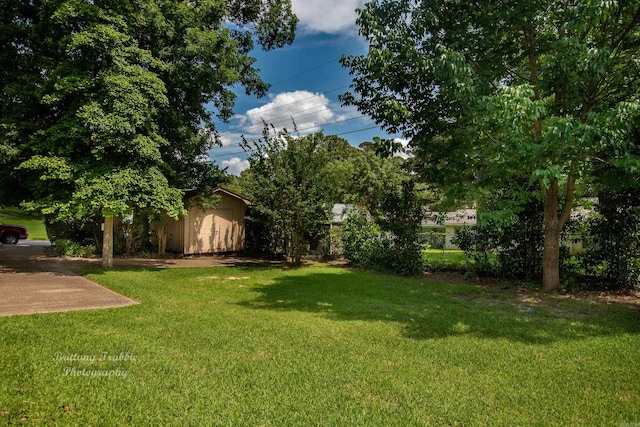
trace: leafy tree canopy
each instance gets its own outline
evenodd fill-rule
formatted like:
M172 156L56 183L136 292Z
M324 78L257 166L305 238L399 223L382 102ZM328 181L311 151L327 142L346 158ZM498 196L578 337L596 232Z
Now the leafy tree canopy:
M544 207L545 246L544 255L544 285L548 290L559 286L558 265L560 231L570 215L577 180L597 173L596 163L603 162L637 173L640 157L633 155L631 132L637 127L640 114L640 1L550 1L505 3L498 1L443 1L373 0L360 11L358 25L370 47L367 55L346 57L342 60L354 76L352 93L343 95L343 101L357 107L391 132L401 132L410 139L421 166L422 175L461 194L460 187L509 188L513 178L524 178L528 188L536 189ZM523 192L511 191L509 198L519 198Z
M306 236L323 236L328 232L332 205L330 177L325 173L325 165L333 154L349 151L345 140L331 136L325 136L321 133L304 136L291 136L284 130L280 132L273 132L267 127L261 140L253 142L253 152L249 158L250 166L249 173L245 174L247 194L251 197L254 207L266 220L265 227L271 232L271 238L282 252L288 256L294 265L300 265L307 241Z
M147 207L176 216L182 212L181 189L212 187L223 175L208 159L206 151L218 138L213 117L226 121L231 116L235 97L232 88L240 84L249 93L263 95L268 87L259 77L250 53L256 39L266 50L292 42L297 19L292 13L289 0L200 1L194 2L159 0L86 1L76 0L40 0L29 2L2 0L0 4L0 142L0 150L11 155L3 158L2 182L15 181L32 202L28 206L56 216L77 215L97 209L109 214L127 213L135 207Z

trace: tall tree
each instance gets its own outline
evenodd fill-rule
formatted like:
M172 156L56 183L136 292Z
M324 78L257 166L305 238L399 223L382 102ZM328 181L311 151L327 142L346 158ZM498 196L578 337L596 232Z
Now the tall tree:
M499 1L449 1L374 0L359 11L360 32L369 43L368 55L343 58L343 63L354 76L352 93L343 95L343 101L357 107L391 132L403 132L412 142L416 155L422 162L422 173L454 190L471 185L489 188L507 188L512 178L524 176L537 190L544 212L543 286L547 291L559 287L559 255L561 231L571 212L577 180L592 173L593 159L603 146L614 156L605 161L619 162L629 169L637 168L638 158L630 155L631 145L629 133L638 123L640 107L640 1L525 1L506 3Z
M188 188L205 188L214 185L222 175L208 159L207 150L218 138L212 115L226 121L231 115L235 97L233 86L242 84L248 93L263 95L268 87L259 77L250 54L254 38L267 50L292 42L297 18L292 14L289 0L202 1L196 2L160 0L86 1L76 0L37 0L29 3L2 0L0 42L9 54L0 56L5 74L0 93L0 137L3 151L15 149L15 159L31 200L26 205L55 217L81 216L98 211L107 217L130 212L137 207L176 216L183 213L182 190ZM18 59L11 65L10 56Z
M300 265L307 241L306 236L313 237L327 233L329 229L331 209L333 205L330 182L324 168L331 157L330 152L338 147L343 147L338 138L324 135L320 133L303 136L292 136L283 131L272 135L266 127L262 140L254 142L254 151L249 158L250 164L250 172L246 186L255 208L266 218L274 240L279 242L281 251L286 254L294 265Z

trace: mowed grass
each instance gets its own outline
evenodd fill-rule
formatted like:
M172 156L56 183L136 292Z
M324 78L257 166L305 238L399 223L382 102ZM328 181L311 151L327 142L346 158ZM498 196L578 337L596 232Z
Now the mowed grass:
M430 259L435 259L433 260L442 259L448 259L454 262L461 263L467 260L464 251L460 250L455 250L449 249L445 250L441 249L425 249L422 253Z
M426 263L427 269L442 270L463 270L468 263L468 260L465 254L462 250L426 249L422 251L422 256Z
M13 207L9 207L5 208L0 208L0 223L12 224L25 226L27 228L28 240L48 240L48 238L44 222L41 218L32 216L17 208Z
M293 269L274 267L236 267L141 270L87 271L88 277L142 303L124 308L0 318L0 423L12 425L167 425L315 426L527 425L617 425L640 422L640 315L636 309L559 297L519 298L515 293L454 284L446 284L324 266Z

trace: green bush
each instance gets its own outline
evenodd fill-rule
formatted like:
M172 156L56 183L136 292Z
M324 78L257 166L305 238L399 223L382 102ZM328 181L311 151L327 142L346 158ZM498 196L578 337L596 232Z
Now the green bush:
M590 237L591 241L581 259L586 273L594 278L599 287L610 289L621 288L637 288L640 282L640 220L640 190L617 191L603 191L598 196L599 202L595 209L599 214L589 222Z
M90 242L95 243L99 242L102 234L101 228L102 218L100 215L96 214L80 218L69 217L62 219L56 219L49 217L45 217L45 223L49 239L53 241L67 240L78 243L83 243Z
M416 203L403 204L401 200L395 200L392 196L388 200L389 207L381 217L376 220L367 210L355 208L351 210L343 225L342 240L344 255L354 265L370 269L386 271L404 275L420 274L424 269L424 264L420 252L420 246L417 241L420 221L420 215L415 213L417 209L411 209Z
M59 239L55 241L55 246L52 246L52 249L57 256L66 256L87 257L95 256L97 249L95 245L81 245L67 239Z
M460 272L466 271L469 267L468 266L467 258L464 252L456 250L446 250L426 248L422 250L422 261L427 270L431 271Z
M380 228L366 210L355 208L349 212L347 219L343 222L342 233L343 256L348 259L352 264L366 268L371 268L376 269L380 267L380 258L384 257L387 250L382 240L382 233Z
M517 215L509 220L500 221L486 218L479 224L473 227L467 227L457 232L452 240L462 250L472 262L467 265L472 273L482 276L490 276L513 279L538 280L542 277L542 264L544 243L542 209L537 202L530 202ZM570 252L569 248L562 246L560 252L561 276L566 277L575 267L570 261Z

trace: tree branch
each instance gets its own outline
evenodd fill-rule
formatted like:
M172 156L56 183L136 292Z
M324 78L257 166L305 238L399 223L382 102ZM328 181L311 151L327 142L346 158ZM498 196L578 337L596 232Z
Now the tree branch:
M617 48L628 35L640 22L640 7L635 12L633 17L627 28L625 28L618 38L612 41L612 45L611 46L612 50L616 50Z

